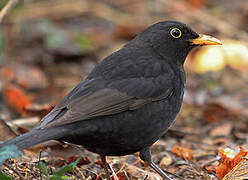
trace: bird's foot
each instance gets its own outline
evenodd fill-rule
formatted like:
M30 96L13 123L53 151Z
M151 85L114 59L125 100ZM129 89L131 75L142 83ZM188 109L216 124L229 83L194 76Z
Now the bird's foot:
M106 160L106 156L101 156L101 162L102 160L104 170L106 174L107 180L111 180L110 174L108 170L108 165Z
M149 164L148 162L149 166L150 166L159 174L160 174L161 177L162 175L163 179L169 180L172 180L164 171L157 166L154 162L150 162Z
M166 173L152 161L151 156L151 154L150 147L146 147L148 148L144 148L141 152L140 150L140 158L145 162L159 174L163 179L168 180L172 180L170 176L168 175L167 174L169 174L170 174L178 178L182 179L184 179L172 173L168 172L167 173L166 175Z

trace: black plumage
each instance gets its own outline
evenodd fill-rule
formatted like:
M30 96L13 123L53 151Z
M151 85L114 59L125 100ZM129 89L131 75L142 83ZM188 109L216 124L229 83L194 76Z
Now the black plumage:
M131 41L118 51L110 55L94 68L87 78L77 86L46 116L41 121L32 131L1 144L0 147L10 144L15 144L21 149L27 148L31 146L51 139L78 144L93 152L100 154L104 162L105 156L112 155L116 156L125 155L139 151L141 159L146 162L164 178L169 178L163 171L151 161L150 146L160 138L166 131L174 120L180 109L183 98L185 83L185 76L183 65L188 52L194 47L199 45L214 44L221 44L218 40L210 37L199 35L184 24L179 22L171 21L166 21L157 23L149 27L140 33Z

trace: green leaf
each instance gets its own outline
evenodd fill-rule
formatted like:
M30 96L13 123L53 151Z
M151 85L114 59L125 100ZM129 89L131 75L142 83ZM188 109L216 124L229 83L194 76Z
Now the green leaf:
M11 180L13 179L2 172L0 170L0 180Z
M68 176L64 176L52 175L50 178L50 180L67 180L72 178Z
M5 146L0 149L0 167L6 159L14 158L19 157L21 157L21 153L17 146L13 145L7 145L9 146Z
M79 34L74 37L74 41L75 43L82 53L87 53L91 52L94 48L94 47L93 43L90 37L84 34Z
M50 176L50 179L55 180L69 179L68 178L70 177L64 176L63 175L68 172L73 170L82 158L83 157L81 157L76 160L76 161L69 164L65 166L53 173L54 174Z
M45 176L48 176L49 175L48 170L45 164L41 161L39 161L38 164L37 168L41 170L41 172L45 174Z

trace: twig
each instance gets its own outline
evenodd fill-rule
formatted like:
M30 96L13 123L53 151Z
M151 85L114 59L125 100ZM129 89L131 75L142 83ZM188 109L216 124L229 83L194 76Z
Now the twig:
M109 167L112 172L112 174L114 178L114 180L119 180L119 179L116 174L114 170L111 165L110 163L109 166Z
M20 178L20 179L24 180L26 178L21 174L20 173L20 172L15 169L7 163L6 162L2 163L9 169L16 173Z
M0 15L0 23L1 23L6 15L10 10L12 8L18 3L18 0L9 0L9 1L5 7L1 10Z

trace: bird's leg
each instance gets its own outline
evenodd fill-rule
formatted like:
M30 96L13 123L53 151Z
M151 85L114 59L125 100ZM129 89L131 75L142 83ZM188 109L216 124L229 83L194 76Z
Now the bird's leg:
M111 180L110 174L108 170L108 164L106 160L106 156L101 156L101 158L103 165L104 170L106 174L108 180Z
M146 147L148 148L143 148L145 149L141 150L139 155L141 159L145 162L151 167L159 174L164 178L162 179L168 180L172 180L169 176L154 163L151 158L151 154L150 147Z

